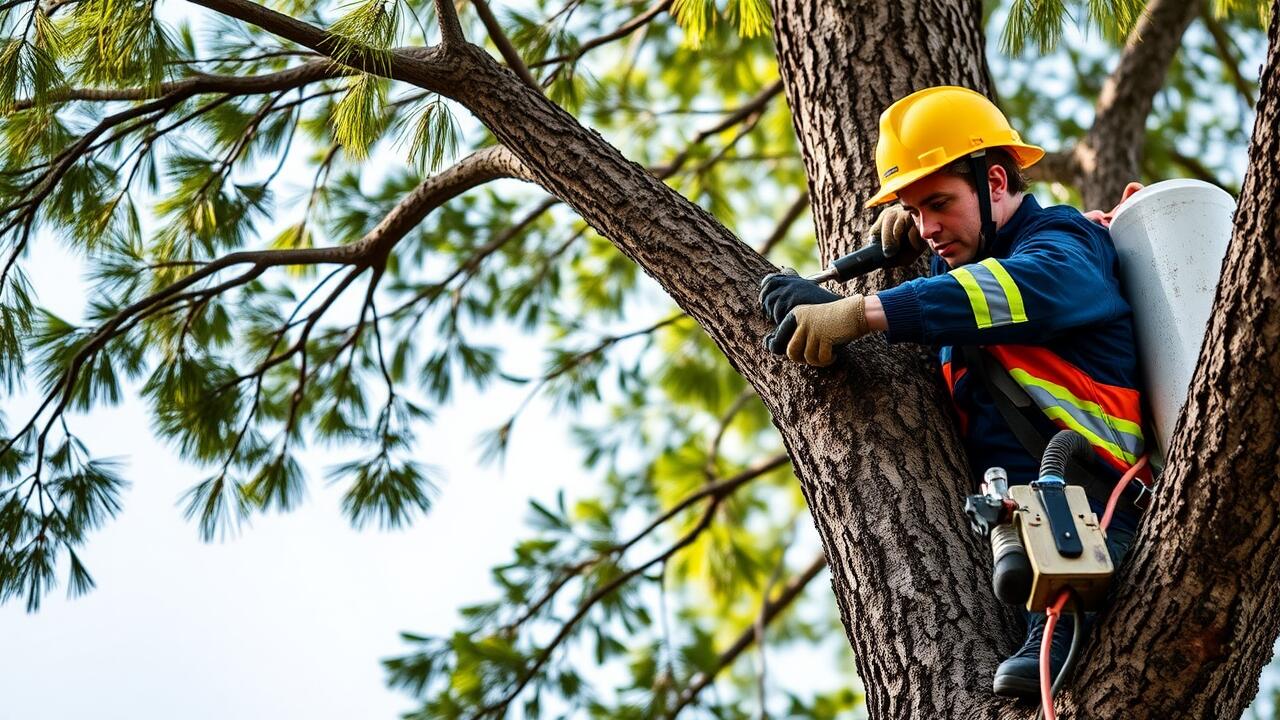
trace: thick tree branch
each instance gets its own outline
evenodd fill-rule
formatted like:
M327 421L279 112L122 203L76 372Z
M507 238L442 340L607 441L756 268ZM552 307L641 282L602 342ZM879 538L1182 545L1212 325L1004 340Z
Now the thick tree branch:
M1079 175L1075 184L1080 191L1085 205L1091 208L1111 207L1117 202L1126 184L1136 179L1140 170L1147 118L1150 113L1155 95L1163 85L1168 68L1181 46L1181 37L1199 10L1202 0L1151 0L1140 20L1129 35L1118 65L1105 82L1095 107L1095 120L1087 135L1073 150Z
M1280 630L1274 599L1280 583L1280 534L1274 518L1280 499L1276 460L1280 455L1280 411L1275 388L1280 371L1280 16L1273 8L1248 167L1199 363L1173 437L1156 502L1143 521L1143 532L1116 580L1122 591L1108 616L1095 628L1095 649L1082 658L1073 705L1083 708L1127 708L1127 718L1239 717L1257 690L1257 680Z

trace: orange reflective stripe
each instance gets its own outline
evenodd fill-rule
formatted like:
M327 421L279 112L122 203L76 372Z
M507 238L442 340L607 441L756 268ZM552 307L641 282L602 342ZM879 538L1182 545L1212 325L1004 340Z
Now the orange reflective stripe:
M995 345L985 347L1007 370L1021 369L1037 377L1067 388L1077 397L1090 400L1098 404L1107 414L1142 425L1140 393L1135 389L1101 383L1052 352L1042 347L1013 345Z

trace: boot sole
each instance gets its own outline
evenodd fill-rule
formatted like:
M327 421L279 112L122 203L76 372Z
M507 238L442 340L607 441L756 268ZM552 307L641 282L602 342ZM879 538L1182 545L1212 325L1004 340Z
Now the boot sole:
M997 696L1036 700L1040 697L1040 685L1038 681L1019 676L995 676L993 680L993 691Z

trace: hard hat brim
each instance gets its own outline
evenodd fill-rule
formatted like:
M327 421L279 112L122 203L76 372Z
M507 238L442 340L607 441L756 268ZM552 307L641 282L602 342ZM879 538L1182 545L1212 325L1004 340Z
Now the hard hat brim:
M938 162L912 170L886 180L878 192L865 203L864 207L868 209L897 199L898 191L931 174L961 158L964 154L953 155ZM1026 169L1042 159L1045 154L1044 149L1037 146L1019 143L1015 144L1011 143L995 147L1006 148L1013 156L1020 169Z

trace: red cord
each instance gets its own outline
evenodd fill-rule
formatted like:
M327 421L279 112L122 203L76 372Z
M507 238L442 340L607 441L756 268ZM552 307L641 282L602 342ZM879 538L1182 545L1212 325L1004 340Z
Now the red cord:
M1069 597L1069 590L1064 588L1050 606L1046 608L1046 620L1040 655L1040 677L1042 706L1045 720L1056 720L1056 714L1053 703L1052 694L1052 680L1050 676L1051 665L1050 660L1053 633L1062 610Z
M1057 720L1052 697L1052 679L1050 675L1051 665L1050 660L1053 634L1059 617L1069 597L1069 590L1064 588L1050 606L1046 608L1046 620L1040 655L1040 676L1042 707L1045 720ZM1105 533L1119 500L1128 484L1147 463L1148 455L1143 455L1122 477L1117 483L1109 499L1100 527Z
M1104 533L1108 526L1113 514L1115 508L1124 490L1135 476L1147 463L1149 455L1143 454L1135 464L1126 471L1122 478L1118 481L1111 494L1103 517L1099 524Z

